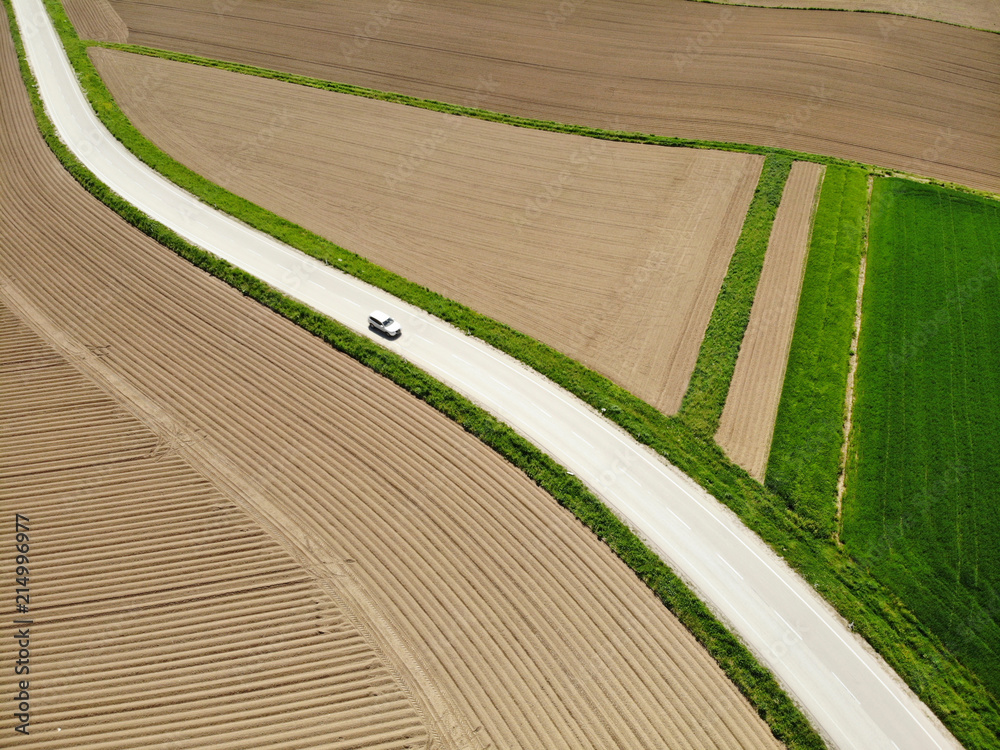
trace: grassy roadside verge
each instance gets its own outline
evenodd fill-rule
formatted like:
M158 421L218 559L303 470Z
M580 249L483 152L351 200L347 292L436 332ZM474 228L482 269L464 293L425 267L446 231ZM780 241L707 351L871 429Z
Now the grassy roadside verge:
M857 168L828 166L816 214L787 369L767 468L766 483L794 510L814 523L824 536L833 533L838 476L840 468L850 348L852 342L867 193L867 175Z
M717 298L679 414L693 429L709 439L717 430L735 368L740 346L749 321L751 308L761 274L774 220L792 164L792 159L784 155L771 155L766 158L755 193L750 205L725 278Z
M712 441L704 440L679 420L667 418L610 382L561 355L501 325L359 260L351 260L337 266L360 262L358 277L382 285L381 280L365 274L385 273L387 281L427 295L428 309L518 358L599 408L641 441L653 447L741 516L744 522L796 567L869 641L938 714L967 747L994 747L1000 732L1000 709L977 681L905 610L894 596L830 544L813 536L775 494L766 490L728 462ZM57 3L48 4L82 80L105 121L117 109L90 65L86 53ZM304 232L302 250L336 248ZM122 117L124 132L112 131L121 139L142 137L128 131L132 126ZM304 231L279 219L277 225L293 233ZM251 214L238 214L245 222L253 223ZM198 193L196 181L183 187ZM251 205L230 195L236 205ZM387 286L382 287L398 296L407 298ZM813 161L841 162L810 157Z
M189 243L120 198L95 177L58 138L40 100L28 63L9 0L3 0L18 54L22 77L29 93L36 120L43 137L65 168L93 195L141 231L200 268L261 303L425 401L510 461L590 528L596 536L606 543L649 587L703 645L768 724L775 736L791 748L806 750L825 748L823 741L765 667L711 613L684 583L574 476L503 423L397 355L281 293L238 268Z

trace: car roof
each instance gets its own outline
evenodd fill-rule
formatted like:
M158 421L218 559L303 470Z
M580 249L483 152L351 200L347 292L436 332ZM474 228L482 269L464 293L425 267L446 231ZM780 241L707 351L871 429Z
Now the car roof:
M379 310L374 310L370 315L370 317L374 318L380 321L384 321L386 319L390 317L390 316L383 312Z

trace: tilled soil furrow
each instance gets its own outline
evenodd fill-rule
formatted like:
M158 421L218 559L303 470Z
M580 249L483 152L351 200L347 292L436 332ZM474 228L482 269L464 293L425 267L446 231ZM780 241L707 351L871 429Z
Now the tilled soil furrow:
M250 539L238 526L240 513L229 516L231 528L184 535L173 532L158 538L155 525L132 537L117 537L112 523L90 528L98 548L65 555L47 539L34 542L31 555L33 591L45 593L31 605L32 616L52 638L35 639L33 677L35 704L63 706L47 715L61 736L53 746L98 747L111 717L118 744L165 731L189 737L243 733L254 727L313 724L312 734L334 738L365 732L383 737L390 747L400 747L423 732L411 704L361 639L330 638L314 630L310 616L281 638L267 637L274 607L265 608L213 638L196 631L180 641L187 649L164 639L163 632L146 628L143 643L131 643L127 656L121 657L122 614L108 615L121 603L130 613L151 604L176 626L212 591L229 603L216 612L216 626L234 611L232 597L242 592L256 602L269 581L283 592L297 566L257 528ZM126 499L136 502L127 484L116 483L108 505L94 499L68 514L59 506L47 508L65 526ZM23 419L4 424L3 447L10 437L43 443L45 433ZM82 652L74 617L90 622L103 617L106 622L92 634L89 647ZM29 513L35 529L48 530L47 512L23 497L21 508ZM145 429L118 408L117 431L132 434ZM112 429L97 436L113 454L123 451ZM325 597L310 580L294 584L316 600ZM205 481L179 462L171 469L200 485ZM201 498L213 510L225 501L215 492ZM78 371L66 370L64 378L84 381ZM162 494L144 500L153 505L163 501ZM168 706L170 720L155 719ZM45 681L45 674L59 675L58 683ZM281 659L263 659L280 648ZM67 422L82 421L68 409ZM100 731L92 723L96 716L102 717ZM37 387L25 378L22 389ZM226 717L223 732L218 732L221 717ZM38 348L48 347L35 337Z

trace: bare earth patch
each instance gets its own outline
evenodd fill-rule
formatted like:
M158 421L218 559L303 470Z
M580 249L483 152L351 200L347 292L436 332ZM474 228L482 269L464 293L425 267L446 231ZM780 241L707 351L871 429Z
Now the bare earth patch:
M128 38L128 28L111 6L108 0L62 0L66 12L81 38L120 43L125 43Z
M886 16L860 13L823 13L716 5L682 0L587 0L579 2L432 0L421 2L362 0L288 5L278 0L223 3L216 13L199 0L111 1L129 28L129 42L175 50L547 120L675 136L776 146L849 158L1000 193L1000 35L915 19L885 28Z
M994 0L749 0L745 2L734 2L730 4L767 7L796 7L818 9L834 9L850 11L876 11L888 14L898 14L982 29L1000 31L1000 5ZM885 18L877 24L884 34L890 34L894 29L907 22L906 18ZM730 0L716 0L721 3Z
M29 632L32 642L28 692L34 720L29 728L32 748L84 748L110 742L116 746L244 748L249 746L352 747L378 736L386 750L411 748L430 739L413 702L361 633L315 579L267 534L265 529L183 460L173 444L180 436L154 433L87 377L0 301L0 470L4 508L28 518L30 553ZM109 349L79 349L76 359L113 356ZM294 673L296 690L287 691L289 675ZM94 707L100 707L101 721L92 721Z
M133 123L164 151L206 178L383 266L546 343L602 373L665 412L677 411L761 169L762 156L623 144L512 127L110 50L94 49L90 52L109 88Z
M237 553L216 567L196 550L157 548L143 540L164 529L101 510L99 489L82 487L72 513L95 509L86 527L36 528L38 550L76 566L69 579L47 570L37 589L40 607L84 599L72 625L40 622L31 658L38 658L36 721L40 739L56 732L63 717L84 715L103 730L102 739L62 747L217 747L226 741L227 726L212 706L237 712L245 705L279 707L311 700L324 711L334 711L303 682L314 671L309 660L286 660L292 641L281 643L281 684L227 701L193 679L166 681L165 669L185 659L202 659L205 673L233 668L212 646L212 633L261 609L303 642L333 640L332 625L307 592L277 585L308 573L339 605L417 706L423 728L399 712L400 727L412 727L411 745L447 748L556 748L663 747L777 748L768 729L704 650L626 566L551 497L451 421L377 375L140 234L88 195L60 166L39 137L19 75L9 35L0 36L0 294L30 302L36 322L65 356L88 351L75 365L126 411L176 437L160 463L179 457L248 516L233 544L259 545L269 556L260 569L292 557L283 575L261 579L257 568L245 575L245 585L261 589L202 610L203 627L186 641L163 620L136 621L102 658L119 671L101 678L119 680L137 668L161 682L130 683L133 689L95 706L93 690L71 688L53 678L83 654L122 602L89 594L111 584L97 548L77 551L85 533L96 533L160 562L159 571L198 570L190 599L212 592L208 579L238 575L248 560ZM156 741L118 742L103 713L120 700L157 712L162 730ZM376 671L358 686L359 728L376 727L391 692L378 684ZM259 725L249 747L308 748L309 740L291 738L294 715L289 724ZM195 518L172 529L177 546L204 537L206 523ZM173 643L145 659L132 649L138 640L173 637ZM156 574L130 582L136 592L161 590ZM0 690L11 697L13 670L4 669ZM368 736L352 746L379 747L380 736ZM32 420L61 411L40 404ZM57 520L64 511L55 501L44 516ZM203 735L175 733L183 720ZM0 728L9 737L12 714L6 710ZM26 458L22 465L28 482L36 467ZM133 468L143 475L149 463L137 459ZM163 519L178 520L163 506Z
M759 481L763 481L795 323L813 216L824 169L822 165L795 161L777 212L749 322L741 347L733 378L715 439L733 462L741 466Z

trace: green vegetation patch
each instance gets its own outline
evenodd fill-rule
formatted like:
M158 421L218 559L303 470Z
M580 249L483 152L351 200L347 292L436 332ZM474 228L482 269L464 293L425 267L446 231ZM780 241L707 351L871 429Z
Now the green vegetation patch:
M856 310L857 290L867 202L867 174L860 169L829 166L826 173L815 217L792 343L767 468L766 482L793 510L812 521L821 534L829 536L834 531L837 489L843 445L846 391Z
M1000 219L1000 203L899 179L878 179L874 186L847 496L844 505L844 538L850 553L903 599L908 606L996 695L1000 696Z
M766 158L754 196L751 202L725 278L717 298L699 353L698 359L682 403L681 416L694 429L707 437L714 435L717 430L750 314L776 214L792 164L792 159L785 155L771 155Z
M667 417L631 394L555 350L348 253L331 257L330 251L345 253L334 245L223 190L174 163L181 170L170 178L186 189L243 220L443 318L524 362L598 409L641 442L650 446L735 512L779 554L785 557L879 652L968 748L995 748L1000 732L1000 707L967 670L924 629L891 592L827 540L818 539L780 499L731 463L713 441L698 434L680 419ZM731 637L717 643L710 634L722 627L713 619L702 619L705 607L675 584L670 571L628 536L613 544L610 531L621 524L607 516L608 531L587 521L658 594L707 648L777 736L791 748L823 747L821 741L795 706L739 642ZM88 172L55 136L38 97L19 37L13 28L23 74L43 136L69 171L92 193L150 236L311 331L315 313L289 300L194 247L120 200ZM173 162L142 137L122 114L94 70L85 49L57 0L44 1L94 109L119 140L144 158L156 160L165 175ZM521 119L441 104L441 110L515 125L645 143L708 147L708 143L604 131ZM379 372L394 378L392 367L380 369L385 349L353 350L345 331L345 351ZM472 420L458 421L517 465L522 466ZM562 502L575 483L558 472L549 491ZM841 160L783 151L783 155L831 164L847 164ZM403 379L395 381L422 399L427 394L423 381L408 383ZM719 143L719 147L758 153L780 153L775 149ZM189 61L229 69L246 67L195 58ZM385 92L371 92L372 97L393 101L407 98ZM404 103L436 109L438 104L415 99ZM548 489L530 465L525 472ZM328 340L335 341L335 323L331 326ZM462 399L450 391L446 401ZM172 60L175 55L149 51ZM12 20L10 0L3 0Z

